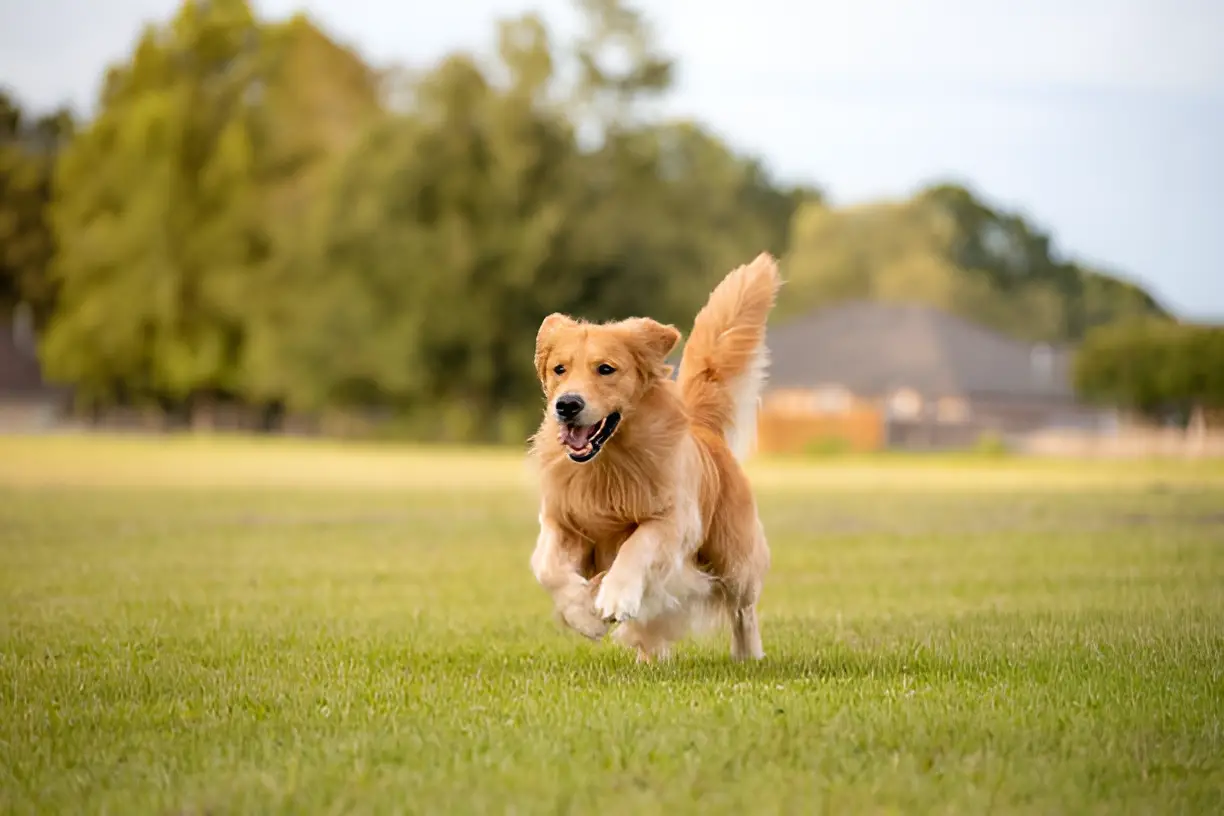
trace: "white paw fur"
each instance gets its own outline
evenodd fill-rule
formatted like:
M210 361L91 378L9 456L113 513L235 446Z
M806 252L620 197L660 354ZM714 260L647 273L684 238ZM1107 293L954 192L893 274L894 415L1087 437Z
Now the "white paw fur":
M627 576L623 573L613 569L605 577L595 598L595 610L605 620L622 622L635 619L640 615L645 585L639 576Z

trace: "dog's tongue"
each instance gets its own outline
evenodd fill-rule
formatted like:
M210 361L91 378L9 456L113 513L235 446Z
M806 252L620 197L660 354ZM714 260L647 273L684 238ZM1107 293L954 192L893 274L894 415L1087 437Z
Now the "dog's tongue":
M565 426L562 431L562 442L572 449L578 451L582 450L587 446L598 425L591 425L582 427Z

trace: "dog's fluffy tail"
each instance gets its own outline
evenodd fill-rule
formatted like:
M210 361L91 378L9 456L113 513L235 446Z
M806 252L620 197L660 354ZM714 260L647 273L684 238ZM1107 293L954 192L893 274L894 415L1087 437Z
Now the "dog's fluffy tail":
M742 461L750 452L755 440L757 407L768 367L768 356L765 344L766 322L775 302L781 282L775 258L763 252L752 263L732 270L712 292L705 307L698 313L680 363L678 383L693 422L723 435L736 457Z

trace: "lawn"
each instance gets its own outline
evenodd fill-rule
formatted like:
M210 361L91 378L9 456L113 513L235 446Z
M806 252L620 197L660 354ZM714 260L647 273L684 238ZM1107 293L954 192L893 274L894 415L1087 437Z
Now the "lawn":
M755 463L752 469L775 559L761 610L767 659L758 665L732 665L724 636L692 642L668 664L642 667L610 643L590 644L559 630L527 567L537 517L529 475L519 455L265 441L0 438L0 808L15 813L878 813L1220 813L1224 799L1224 467L1189 463L1078 464L907 458Z

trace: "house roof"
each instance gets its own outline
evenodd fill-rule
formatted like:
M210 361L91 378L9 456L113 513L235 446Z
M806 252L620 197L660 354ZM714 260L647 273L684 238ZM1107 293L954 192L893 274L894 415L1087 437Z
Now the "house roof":
M767 342L771 353L769 387L776 388L840 385L861 396L884 396L899 388L911 388L926 397L987 395L1068 399L1073 396L1069 375L1070 355L1066 350L1036 346L1015 340L935 308L915 304L852 302L826 308L769 330Z

